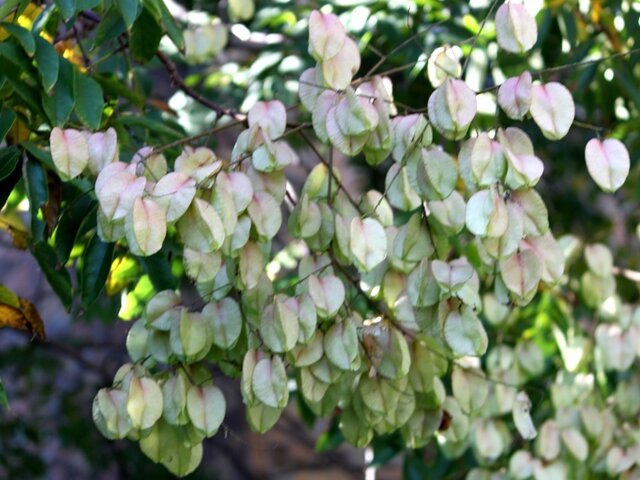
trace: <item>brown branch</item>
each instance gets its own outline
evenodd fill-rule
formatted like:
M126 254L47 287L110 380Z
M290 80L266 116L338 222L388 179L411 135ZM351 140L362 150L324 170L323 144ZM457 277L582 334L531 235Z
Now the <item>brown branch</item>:
M187 95L201 104L214 111L218 117L228 116L235 120L246 122L246 116L230 108L223 107L203 96L194 89L188 86L178 71L176 65L167 55L160 51L157 51L156 55L164 65L171 79L173 85L182 91Z

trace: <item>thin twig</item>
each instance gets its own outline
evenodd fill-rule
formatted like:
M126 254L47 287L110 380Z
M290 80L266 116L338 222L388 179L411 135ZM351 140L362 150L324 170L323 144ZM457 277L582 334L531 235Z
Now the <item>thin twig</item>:
M173 85L190 97L215 112L219 117L228 116L237 121L246 122L246 116L232 109L221 106L200 94L194 89L188 86L178 71L176 65L167 55L160 51L157 51L156 55L164 65L171 79Z

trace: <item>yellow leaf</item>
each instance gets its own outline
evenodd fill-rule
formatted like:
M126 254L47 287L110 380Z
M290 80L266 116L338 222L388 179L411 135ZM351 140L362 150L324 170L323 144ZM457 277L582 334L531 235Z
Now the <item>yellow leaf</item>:
M30 332L34 337L37 336L42 339L46 338L43 322L35 306L27 299L17 297L13 292L5 287L0 290L0 328L11 328ZM18 306L14 305L17 298ZM11 303L5 303L4 300L7 300Z
M13 245L17 248L24 250L28 249L29 234L21 218L14 214L7 213L0 215L0 230L6 230L11 236Z

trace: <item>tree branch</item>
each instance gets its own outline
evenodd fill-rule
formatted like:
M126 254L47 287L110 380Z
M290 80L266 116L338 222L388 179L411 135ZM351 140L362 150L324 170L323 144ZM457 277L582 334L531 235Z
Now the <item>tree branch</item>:
M232 109L221 106L200 94L194 89L188 86L178 71L176 65L167 55L162 52L158 51L156 55L164 65L169 75L173 85L190 97L199 103L214 111L218 117L228 116L235 120L239 121L246 122L246 115L240 113Z

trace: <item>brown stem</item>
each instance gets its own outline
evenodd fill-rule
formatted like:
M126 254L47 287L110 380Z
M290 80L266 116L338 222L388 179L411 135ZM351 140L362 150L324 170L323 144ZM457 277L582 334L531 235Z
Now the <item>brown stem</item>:
M229 108L223 107L203 96L195 90L187 85L182 77L179 73L176 65L167 55L160 51L157 51L156 55L164 65L171 79L173 85L195 100L199 103L216 112L217 116L220 117L227 116L239 121L246 122L246 116Z

